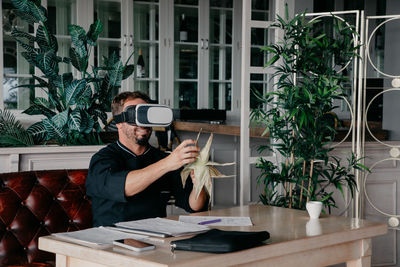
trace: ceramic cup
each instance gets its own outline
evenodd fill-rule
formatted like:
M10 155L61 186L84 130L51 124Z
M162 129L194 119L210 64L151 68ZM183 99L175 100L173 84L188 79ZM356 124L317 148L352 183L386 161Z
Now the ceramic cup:
M318 201L310 201L306 203L306 208L308 212L311 219L318 219L320 215L322 208L322 202Z

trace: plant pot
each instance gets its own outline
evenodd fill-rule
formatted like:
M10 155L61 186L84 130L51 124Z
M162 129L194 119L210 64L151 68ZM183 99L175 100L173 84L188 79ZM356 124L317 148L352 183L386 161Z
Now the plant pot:
M311 219L318 219L320 215L322 208L322 202L320 201L310 201L306 203L306 208Z

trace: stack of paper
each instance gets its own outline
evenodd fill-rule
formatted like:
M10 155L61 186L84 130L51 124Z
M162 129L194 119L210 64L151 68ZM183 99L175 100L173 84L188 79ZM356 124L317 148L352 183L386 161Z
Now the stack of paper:
M250 217L246 217L244 216L240 217L230 216L188 216L182 215L180 216L179 217L179 221L188 223L204 225L217 226L251 226L253 225L251 221Z
M96 248L104 248L112 246L114 240L129 238L131 238L139 240L147 238L148 236L134 234L112 230L102 227L98 227L92 228L73 232L55 233L51 234L61 239L86 246Z
M148 219L116 223L115 225L118 227L131 230L133 232L147 235L152 236L166 237L171 236L178 236L198 233L203 232L209 230L208 226L198 225L172 220L161 218L152 218Z

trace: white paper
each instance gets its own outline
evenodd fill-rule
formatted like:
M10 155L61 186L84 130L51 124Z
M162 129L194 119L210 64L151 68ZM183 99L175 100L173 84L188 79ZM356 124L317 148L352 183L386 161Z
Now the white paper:
M92 228L72 232L54 233L52 235L68 241L95 248L103 248L108 247L113 245L113 241L120 239L131 238L139 240L145 239L147 236L132 234L118 231L110 230L104 227L98 227Z
M137 231L140 231L149 235L156 234L164 234L168 236L178 236L202 232L209 230L207 226L200 225L196 225L188 223L172 220L161 218L152 218L146 219L133 221L116 223L115 225L118 227L122 227Z
M179 216L179 221L194 224L205 223L205 225L210 226L251 226L253 225L251 221L250 217L244 217L222 216L190 216L183 215ZM216 220L221 220L217 222L207 223L208 222L213 221Z

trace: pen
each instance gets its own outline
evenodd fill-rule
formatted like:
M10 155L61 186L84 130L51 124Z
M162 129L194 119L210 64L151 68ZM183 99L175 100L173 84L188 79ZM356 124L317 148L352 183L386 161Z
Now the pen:
M200 225L210 224L214 223L221 222L221 219L216 219L212 220L204 221L197 223Z

